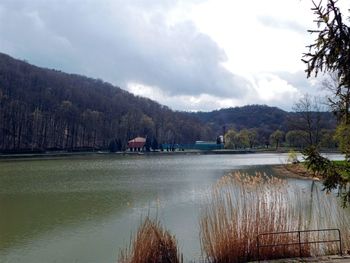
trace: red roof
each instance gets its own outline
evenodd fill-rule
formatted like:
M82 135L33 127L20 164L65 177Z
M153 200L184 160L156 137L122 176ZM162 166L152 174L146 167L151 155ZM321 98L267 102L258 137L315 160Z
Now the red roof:
M146 139L142 137L137 137L133 139L128 142L128 148L143 148L146 142Z

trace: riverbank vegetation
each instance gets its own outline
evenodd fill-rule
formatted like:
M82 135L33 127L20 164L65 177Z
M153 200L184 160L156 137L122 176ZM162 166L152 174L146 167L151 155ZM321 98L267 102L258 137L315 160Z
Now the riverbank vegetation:
M327 193L322 190L321 182L309 181L302 187L297 184L289 184L287 179L270 176L261 173L249 174L234 172L219 179L209 192L207 200L203 204L199 220L199 236L203 260L209 263L233 262L240 263L258 260L282 259L286 258L320 256L335 254L339 254L340 249L345 252L350 250L350 226L349 210L341 208L335 193ZM121 251L118 262L122 263L155 262L182 262L182 257L177 247L177 243L174 237L160 225L159 221L146 218L131 241L129 248ZM310 230L319 229L340 229L342 241L341 249L338 242L312 243L307 242L338 240L338 231L320 232L300 232L300 242L298 233L266 234L267 233ZM299 248L298 242L304 243ZM258 235L260 248L258 249ZM290 244L285 246L279 244Z
M171 263L179 263L183 262L181 253L179 251L177 243L175 237L170 234L170 232L162 227L159 221L150 219L151 218L147 217L140 226L135 236L131 238L130 242L129 249L125 249L121 251L118 262L121 263L160 263L164 262Z
M343 239L343 250L350 249L350 232L348 228L350 221L345 211L337 205L333 205L337 202L333 194L327 195L320 190L316 182L311 182L311 189L301 189L297 187L291 188L285 180L260 174L253 176L247 174L233 173L220 179L213 189L211 196L204 208L200 220L200 237L203 252L209 262L246 262L258 259L257 240L258 234L276 232L329 228L340 228ZM272 248L263 248L259 250L260 259L286 258L299 256L299 246L277 246ZM310 256L326 254L335 254L339 252L339 248L336 243L327 243L323 244L307 244L302 246L302 256ZM259 240L261 245L266 245L298 242L297 234L280 234L278 235L262 235ZM336 239L336 233L311 233L302 233L302 242Z

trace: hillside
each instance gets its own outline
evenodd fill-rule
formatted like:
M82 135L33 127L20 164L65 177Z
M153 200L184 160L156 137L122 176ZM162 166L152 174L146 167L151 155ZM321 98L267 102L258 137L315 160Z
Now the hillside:
M259 140L261 144L268 141L271 133L278 129L283 131L286 133L291 130L305 130L307 127L302 113L288 112L278 108L265 105L248 105L246 106L222 109L209 112L203 112L189 113L189 115L194 116L211 127L215 134L222 134L224 128L226 131L232 128L238 131L244 129L255 129L258 134ZM325 112L315 113L311 113L312 124L314 132L320 132L323 130L333 130L336 126L336 119L331 112Z
M283 131L304 129L300 114L287 112L275 107L271 107L264 105L254 105L216 110L211 112L188 113L172 111L167 107L149 99L137 96L103 81L82 76L34 66L23 61L14 59L7 55L0 53L0 152L17 152L55 150L79 151L83 150L104 149L122 150L126 148L127 141L137 136L147 137L148 143L156 146L161 143L193 143L197 140L215 140L216 136L223 134L223 127L226 131L232 128L238 131L245 129L253 129L258 133L258 144L264 144L269 141L269 137L275 130L279 129ZM322 112L320 118L317 129L333 130L337 121L330 112Z
M216 127L220 127L225 126L234 128L238 130L245 128L255 128L262 127L266 126L273 130L277 129L281 129L285 126L285 122L289 114L289 113L280 109L276 107L271 107L264 105L248 105L248 106L229 108L217 110L210 112L199 112L195 114L199 119Z
M151 143L191 143L196 140L212 138L210 130L200 121L196 118L180 112L175 112L149 99L135 96L130 93L103 81L86 77L38 67L29 64L0 53L0 151L5 152L54 150L70 150L107 149L110 144L117 149L124 149L128 140L136 136L146 136Z

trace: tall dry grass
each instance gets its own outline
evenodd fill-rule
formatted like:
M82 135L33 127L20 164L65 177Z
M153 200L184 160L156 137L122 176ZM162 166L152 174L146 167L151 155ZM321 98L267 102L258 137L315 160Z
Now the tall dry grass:
M121 263L179 263L183 261L182 256L179 251L177 246L177 242L174 236L171 235L168 230L164 229L161 225L158 220L153 220L147 217L140 226L135 236L131 238L129 248L120 251L118 262Z
M245 262L256 260L258 255L257 246L257 234L272 232L281 232L299 230L321 227L336 227L331 224L337 223L337 215L331 219L317 217L317 213L325 209L331 202L321 199L319 191L313 197L311 192L303 191L298 187L292 187L284 180L264 175L259 173L253 176L236 172L220 179L213 189L210 197L202 212L200 220L200 238L202 250L209 262ZM260 259L285 258L299 256L299 246L278 246L277 247L260 249ZM303 257L322 253L337 253L337 244L329 243L318 245L303 245L301 251ZM298 234L263 235L260 240L260 244L265 245L298 242ZM301 235L301 242L312 241L318 239L328 239L321 234L305 233ZM342 214L334 208L328 207L328 211ZM315 196L320 199L315 201Z

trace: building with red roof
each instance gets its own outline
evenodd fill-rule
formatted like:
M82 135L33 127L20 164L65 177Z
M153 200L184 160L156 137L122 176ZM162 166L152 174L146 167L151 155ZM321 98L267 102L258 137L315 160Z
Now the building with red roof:
M143 151L146 141L146 138L141 137L137 137L129 141L128 142L128 149L131 151Z

